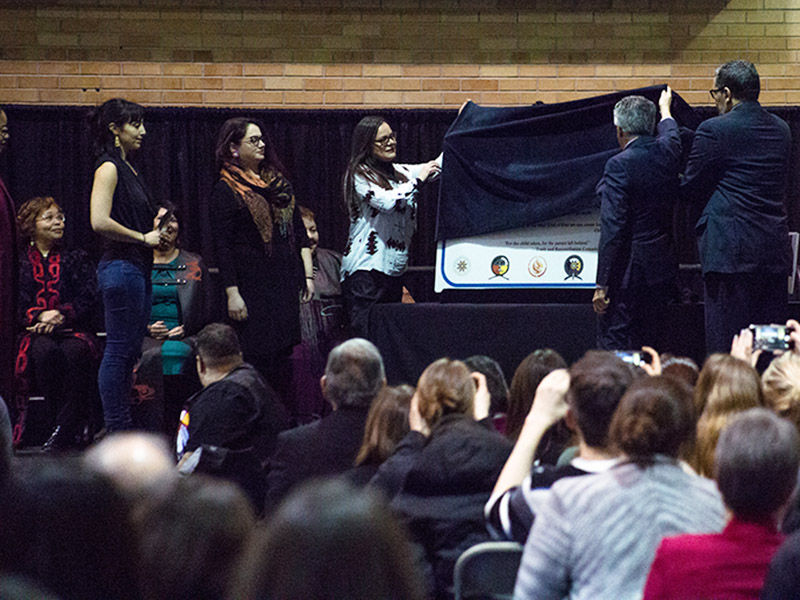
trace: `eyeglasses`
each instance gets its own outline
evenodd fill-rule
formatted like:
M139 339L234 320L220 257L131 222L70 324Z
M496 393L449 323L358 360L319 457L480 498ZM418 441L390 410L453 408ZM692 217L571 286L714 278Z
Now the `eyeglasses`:
M265 143L262 136L250 136L246 141L250 143L252 145L257 147L258 146Z
M712 99L716 100L715 94L720 92L724 90L726 86L722 86L724 87L714 88L709 90L709 93Z
M393 142L397 140L397 135L394 131L392 133L373 140L376 145L384 147L388 145L389 142Z
M58 214L54 215L49 215L42 217L36 220L47 223L51 223L54 221L59 221L63 223L66 221L66 217L62 214Z

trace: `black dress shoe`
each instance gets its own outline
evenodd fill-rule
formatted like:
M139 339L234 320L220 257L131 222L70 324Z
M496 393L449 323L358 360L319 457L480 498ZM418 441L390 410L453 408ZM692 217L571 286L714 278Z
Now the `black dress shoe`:
M67 450L77 450L85 448L89 442L85 439L84 435L76 435L68 433L61 425L57 425L54 429L49 438L42 447L43 452L49 453Z

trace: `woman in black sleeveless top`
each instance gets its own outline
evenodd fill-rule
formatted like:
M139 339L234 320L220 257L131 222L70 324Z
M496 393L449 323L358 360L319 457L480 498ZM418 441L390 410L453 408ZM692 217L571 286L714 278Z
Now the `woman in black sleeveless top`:
M91 197L91 225L104 239L104 251L98 267L98 282L105 310L106 345L98 376L98 381L107 432L133 428L130 413L130 394L133 368L140 351L148 320L151 303L150 271L152 264L152 249L158 245L161 233L155 228L155 219L163 213L148 191L135 168L128 161L129 155L139 149L145 134L142 106L121 99L112 99L97 108L92 117L97 158Z

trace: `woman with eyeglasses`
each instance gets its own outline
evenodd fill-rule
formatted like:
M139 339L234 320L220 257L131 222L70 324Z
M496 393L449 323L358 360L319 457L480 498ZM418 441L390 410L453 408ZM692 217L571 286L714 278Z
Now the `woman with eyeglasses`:
M17 217L19 232L30 241L19 255L18 325L22 334L18 341L16 367L16 396L11 408L15 445L38 441L23 437L28 398L35 394L45 398L53 431L43 448L47 451L83 446L90 441L90 398L99 351L97 340L91 333L91 322L96 306L96 283L93 265L83 250L61 250L60 243L64 234L65 218L61 208L52 197L35 197L24 203L19 209Z
M294 190L267 134L257 122L244 118L233 118L224 123L217 140L216 159L221 176L213 191L212 205L218 225L217 254L219 267L227 299L227 312L237 329L245 360L254 365L281 396L292 414L296 412L291 396L291 351L300 339L299 303L309 301L314 293L314 277L310 244L300 213L296 208Z
M146 133L143 121L143 109L140 105L121 99L111 99L95 109L91 116L97 157L90 202L90 217L92 229L103 237L104 251L97 269L98 282L103 301L105 316L106 344L98 375L98 382L107 432L133 429L130 402L134 365L140 353L150 312L152 291L150 279L153 251L164 234L157 220L167 212L152 196L130 159L140 148Z
M402 298L403 288L401 277L407 267L410 243L416 228L417 207L416 200L421 187L441 171L441 158L417 165L395 164L397 139L390 125L381 116L367 116L360 121L354 130L350 158L343 182L345 207L350 219L349 238L343 254L342 268L344 298L349 311L353 333L366 338L367 313L370 307L377 303L399 302Z

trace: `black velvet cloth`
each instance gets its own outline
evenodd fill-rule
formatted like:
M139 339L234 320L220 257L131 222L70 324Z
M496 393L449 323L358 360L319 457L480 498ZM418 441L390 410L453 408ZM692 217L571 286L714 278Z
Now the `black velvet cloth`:
M543 104L521 107L484 107L469 103L445 135L444 164L440 192L436 239L451 239L528 226L596 206L595 187L602 176L605 162L619 150L613 120L613 107L623 97L634 94L642 95L657 103L664 86L654 86L568 102L549 105ZM679 125L692 129L702 120L678 94L673 93L672 113Z

